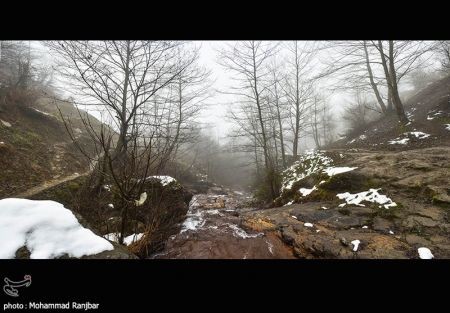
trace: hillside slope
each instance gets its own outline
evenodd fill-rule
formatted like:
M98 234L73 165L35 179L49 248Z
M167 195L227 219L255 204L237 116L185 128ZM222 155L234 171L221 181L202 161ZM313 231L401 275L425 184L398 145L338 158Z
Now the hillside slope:
M400 126L395 115L389 116L373 122L368 125L367 129L360 133L353 134L330 145L327 149L340 148L340 149L357 148L361 148L367 150L388 150L395 151L422 148L443 145L450 145L450 76L432 83L405 102L405 110L410 122L407 126Z
M76 109L71 103L54 100L40 96L37 100L28 102L20 99L14 103L0 103L0 172L0 198L15 195L45 182L61 179L67 176L85 172L89 167L88 161L80 152L69 136L57 108L59 107L63 115L71 118L75 135L82 146L90 152L94 148L83 125ZM100 127L101 123L93 117L89 116L94 127Z
M298 258L450 258L450 77L430 85L411 98L405 106L411 123L404 127L400 126L394 116L371 123L367 130L335 143L324 151L306 153L300 162L294 163L283 175L283 187L281 195L274 203L273 208L248 212L242 216L245 230L277 234L285 243L292 247Z

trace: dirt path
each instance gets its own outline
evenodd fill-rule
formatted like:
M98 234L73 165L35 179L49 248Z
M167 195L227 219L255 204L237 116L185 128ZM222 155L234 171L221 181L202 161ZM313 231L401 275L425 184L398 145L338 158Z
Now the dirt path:
M182 226L180 233L169 238L164 251L154 254L151 258L165 258L174 259L178 258L189 259L257 259L294 258L291 248L284 244L274 233L248 232L241 228L240 211L249 209L239 209L240 205L245 199L245 195L234 194L230 195L218 195L209 193L195 195L191 201L187 217Z
M11 198L28 198L36 194L41 192L46 189L56 186L65 182L73 180L81 176L87 175L91 172L89 171L81 174L75 173L66 177L61 178L48 181L44 182L39 185L34 187L15 195L11 196Z

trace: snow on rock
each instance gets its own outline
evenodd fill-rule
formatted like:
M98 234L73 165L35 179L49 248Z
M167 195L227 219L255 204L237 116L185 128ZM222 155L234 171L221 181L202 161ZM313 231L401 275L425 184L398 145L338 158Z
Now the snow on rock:
M160 180L161 184L164 186L165 186L173 182L177 182L176 181L173 177L169 176L150 176L145 179L147 179L154 178Z
M393 234L392 235L395 233L391 230L389 230L389 234Z
M114 208L114 206L111 202L109 205L108 203L108 207L113 208Z
M444 124L446 127L445 126L446 130L449 130L450 132L450 124Z
M30 259L42 259L55 258L67 253L70 257L78 257L95 254L108 250L114 250L113 245L105 239L96 235L90 230L81 226L73 213L58 202L47 200L31 200L25 199L7 198L0 201L0 259L15 258L15 252L24 245L31 252Z
M297 219L297 217L293 215L291 217L295 219Z
M300 188L299 191L302 195L302 196L306 196L310 194L315 190L317 190L316 186L314 186L314 187L310 189L306 188Z
M326 210L329 208L325 208L327 207L322 206L321 209Z
M375 203L382 204L386 210L390 207L394 207L398 205L388 197L384 195L378 193L378 189L368 189L370 190L354 194L347 192L335 195L340 199L344 199L347 204L353 204L359 206L363 206L365 205L360 203L364 201Z
M395 139L387 142L390 144L399 144L406 145L408 143L409 139L410 138L406 138L400 139L401 138L397 138Z
M299 161L297 161L290 167L283 172L283 180L282 184L281 191L292 189L293 185L298 181L307 177L314 173L319 172L332 164L333 160L325 155L321 151L311 150L307 150L304 154L300 155Z
M363 229L367 229L369 227L367 226L362 226Z
M289 202L284 205L285 206L286 206L290 205L294 203L293 199L292 201Z
M324 173L328 173L326 174L331 177L331 176L339 174L346 172L348 172L357 169L357 167L330 167L323 170Z
M417 138L422 139L426 138L430 136L430 134L428 134L418 131L413 131L415 132L410 132L404 133L408 135L415 136Z
M311 223L304 223L304 226L307 227L313 227L313 224Z
M418 248L419 257L422 259L433 259L434 257L430 250L431 249L429 249L425 247L420 247L422 248Z
M354 240L352 241L351 242L352 246L353 244L353 250L355 253L358 249L360 242L361 244L360 240Z

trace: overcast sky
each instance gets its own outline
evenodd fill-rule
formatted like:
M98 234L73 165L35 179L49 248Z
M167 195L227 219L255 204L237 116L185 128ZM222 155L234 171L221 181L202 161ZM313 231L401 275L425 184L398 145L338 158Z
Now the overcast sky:
M215 92L213 97L207 100L208 104L203 111L200 118L200 122L211 125L207 131L209 135L222 142L233 126L231 122L226 120L227 111L235 100L234 96L224 94L219 92ZM229 90L233 83L230 75L234 74L225 70L222 66L218 64L218 60L217 49L224 47L228 43L234 43L230 41L193 41L195 45L200 46L200 55L199 64L211 70L212 74L211 78L214 82L213 87L214 90L223 91ZM351 94L341 92L328 95L328 105L330 105L334 116L339 117L347 102L351 100ZM30 43L40 52L40 56L44 62L52 63L52 57L48 52L41 42L35 42ZM327 82L325 81L323 86L318 87L323 94L326 90L326 86ZM99 118L99 113L89 112ZM282 53L276 58L283 58ZM66 90L62 90L67 98ZM312 70L318 70L315 66ZM285 44L281 41L281 45ZM67 89L66 85L63 89ZM338 128L338 132L342 130Z

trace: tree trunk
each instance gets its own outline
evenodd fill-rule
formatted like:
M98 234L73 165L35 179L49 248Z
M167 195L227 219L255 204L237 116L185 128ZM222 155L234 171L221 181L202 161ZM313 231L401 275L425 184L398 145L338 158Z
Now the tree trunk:
M397 81L396 73L395 69L393 51L393 42L391 39L389 42L389 66L391 77L390 82L391 80L392 90L391 88L392 92L393 103L395 107L398 116L401 123L406 124L409 122L409 121L405 113L404 108L399 95Z
M404 112L403 106L399 97L396 77L394 64L393 53L393 41L389 41L389 70L387 64L386 57L384 53L383 46L381 40L378 41L378 46L383 67L384 70L389 91L392 97L392 102L396 110L397 115L400 122L404 124L408 123L408 120Z
M364 49L366 61L366 65L371 86L374 92L379 105L381 108L382 112L386 114L387 111L386 106L383 101L379 92L377 85L374 80L372 70L370 64L369 56L366 44L366 41L364 41Z

